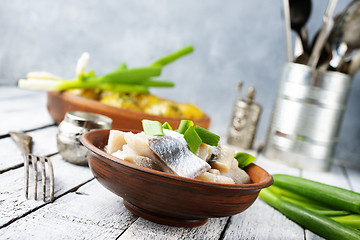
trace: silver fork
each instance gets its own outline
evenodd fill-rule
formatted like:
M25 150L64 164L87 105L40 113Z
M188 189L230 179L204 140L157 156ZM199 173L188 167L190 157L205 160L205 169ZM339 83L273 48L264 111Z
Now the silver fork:
M46 162L48 165L50 185L50 201L53 202L54 200L54 173L52 163L49 157L38 156L31 153L32 145L32 137L24 133L20 132L8 132L12 138L18 145L22 151L24 156L25 181L25 196L28 200L29 186L30 170L29 166L31 162L33 172L34 190L34 199L37 200L37 193L38 171L38 163L40 163L41 169L42 193L43 200L45 203L46 195Z

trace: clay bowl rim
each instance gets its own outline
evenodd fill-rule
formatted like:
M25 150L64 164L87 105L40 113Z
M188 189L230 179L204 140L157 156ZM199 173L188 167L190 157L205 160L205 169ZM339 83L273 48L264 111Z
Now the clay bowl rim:
M121 110L124 113L128 115L135 115L140 117L140 115L142 119L157 117L161 122L162 119L165 123L165 121L172 120L177 121L185 118L177 117L170 117L152 114L147 113L118 107L101 103L100 101L80 96L64 91L59 92L55 91L49 91L47 95L56 96L60 98L65 102L75 103L81 105L85 106L88 104L92 104L94 108L95 107L101 107L103 111L104 110L108 110L112 112ZM197 119L189 119L191 120L199 122L210 122L210 117L206 113L201 110L204 114L203 118ZM167 99L162 99L165 100L169 100Z
M90 135L97 134L102 134L109 133L111 129L99 129L97 130L93 130L82 135L81 140L82 144L89 150L98 155L117 164L143 172L160 177L177 181L206 186L217 188L227 189L242 190L260 190L264 188L268 187L273 184L273 179L272 175L258 165L252 163L247 167L254 166L260 168L260 170L264 171L267 175L263 180L256 183L244 184L233 184L213 183L195 179L187 178L179 176L164 172L159 171L136 165L119 158L107 153L94 145L88 139ZM121 130L126 131L138 132L140 131L134 130ZM244 170L246 171L246 167Z

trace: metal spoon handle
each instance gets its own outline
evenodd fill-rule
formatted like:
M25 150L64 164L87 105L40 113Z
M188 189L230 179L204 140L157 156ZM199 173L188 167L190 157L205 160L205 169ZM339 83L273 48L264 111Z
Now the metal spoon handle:
M328 34L330 30L332 19L333 14L337 3L337 0L330 0L326 11L323 18L323 26L320 31L320 32L316 41L311 55L308 62L308 66L315 68L319 60L322 48L323 48Z
M290 11L289 0L283 0L283 10L285 25L285 34L286 40L287 54L287 58L289 62L291 62L293 58L292 49L291 29L290 15Z

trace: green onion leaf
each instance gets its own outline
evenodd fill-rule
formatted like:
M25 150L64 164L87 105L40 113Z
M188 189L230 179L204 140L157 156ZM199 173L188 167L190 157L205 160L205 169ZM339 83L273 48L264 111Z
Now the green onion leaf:
M164 66L172 62L185 55L190 53L194 50L192 46L187 46L175 52L161 58L156 61L151 65L154 66Z
M253 156L247 153L241 152L239 152L235 154L234 157L238 162L238 166L241 168L244 168L254 161L256 158Z
M199 136L195 130L194 127L190 126L185 132L184 134L184 138L186 141L192 153L196 154L197 151L202 142L201 138Z
M130 69L126 69L119 71L115 71L111 73L105 75L100 78L101 83L102 82L111 83L140 83L145 81L150 77L159 76L161 73L162 68L157 66L153 66L149 67L137 68Z
M127 64L124 62L120 64L115 70L115 72L120 71L126 70L127 68Z
M203 143L213 146L218 146L218 144L220 140L220 136L217 135L209 131L208 130L197 125L194 127L196 131L202 140Z
M168 122L165 122L162 126L163 129L172 130L173 130L171 126Z
M149 136L164 136L163 129L161 123L157 121L147 120L142 120L143 129L146 135Z
M181 121L179 125L179 129L178 127L177 132L182 133L180 134L184 134L187 130L190 127L194 126L194 125L193 121L189 120L181 120Z

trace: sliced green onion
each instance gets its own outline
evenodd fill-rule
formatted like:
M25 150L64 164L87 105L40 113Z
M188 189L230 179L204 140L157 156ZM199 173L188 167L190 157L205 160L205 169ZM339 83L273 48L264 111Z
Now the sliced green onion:
M273 174L274 181L274 185L291 191L306 197L322 203L332 207L336 209L348 210L356 213L360 213L360 193L358 193L345 189L317 182L299 177L281 174Z
M197 151L202 142L201 138L199 136L195 130L194 127L190 126L185 132L184 134L184 138L186 141L192 153L196 154Z
M142 124L143 128L144 131L147 136L164 136L163 129L161 123L157 121L147 120L142 120Z
M187 130L190 127L194 126L194 125L193 121L189 120L181 120L181 121L179 125L179 129L178 127L177 132L182 133L180 134L184 134Z
M247 153L241 152L239 152L235 154L234 157L238 162L238 166L241 168L244 168L254 161L256 158L253 156Z
M220 136L217 135L209 131L208 130L197 125L194 127L196 131L202 140L203 143L213 146L218 146L218 144L220 140Z
M287 217L300 225L321 236L328 239L360 239L360 232L354 228L340 223L335 221L330 218L307 209L285 200L280 197L267 188L260 191L259 197L265 202L278 210Z
M172 130L173 130L171 126L168 122L165 122L162 126L163 129Z

